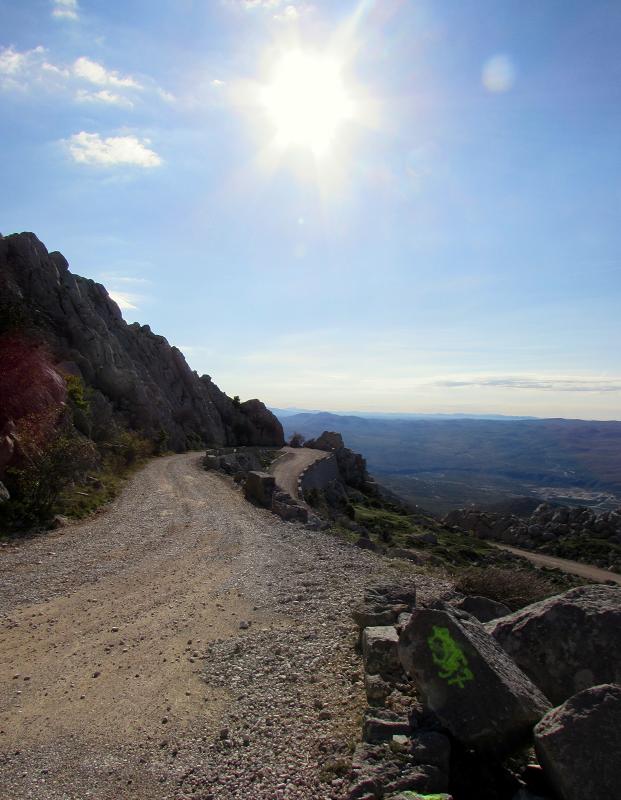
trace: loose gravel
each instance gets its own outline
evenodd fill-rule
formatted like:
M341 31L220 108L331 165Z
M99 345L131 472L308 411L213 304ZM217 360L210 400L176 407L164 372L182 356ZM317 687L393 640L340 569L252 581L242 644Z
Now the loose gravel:
M405 575L397 565L332 536L283 521L247 503L230 481L202 470L196 453L155 460L131 480L123 494L104 514L57 532L0 550L0 797L40 800L122 800L236 800L341 800L345 795L344 775L354 742L359 738L364 699L361 668L350 611L369 585L401 581ZM439 597L447 585L421 572L415 577L421 599Z

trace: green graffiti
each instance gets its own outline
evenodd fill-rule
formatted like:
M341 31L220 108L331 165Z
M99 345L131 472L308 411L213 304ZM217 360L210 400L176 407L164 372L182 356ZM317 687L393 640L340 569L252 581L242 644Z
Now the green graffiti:
M439 677L446 680L449 685L457 685L462 689L467 681L473 680L474 676L469 667L465 655L451 636L447 627L433 626L433 632L427 641L432 654L433 661L440 668Z
M420 794L416 792L408 791L403 791L397 796L406 800L451 800L450 795L444 793L438 794Z

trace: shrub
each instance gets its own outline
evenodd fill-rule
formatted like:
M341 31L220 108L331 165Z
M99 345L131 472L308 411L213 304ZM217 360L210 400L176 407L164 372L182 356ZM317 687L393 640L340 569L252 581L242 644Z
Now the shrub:
M28 458L20 467L13 467L8 470L5 481L12 498L0 507L0 511L4 525L9 529L25 528L44 523L51 518L54 506L59 496L68 486L84 478L88 471L99 462L98 452L91 441L76 434L66 426L56 432L50 440L37 452L35 457Z
M560 592L556 585L533 569L512 569L492 567L487 568L473 567L465 569L459 573L455 582L456 590L466 595L479 595L503 603L514 611L539 601Z
M294 432L290 439L289 444L291 447L298 448L302 447L305 441L305 437L299 432Z

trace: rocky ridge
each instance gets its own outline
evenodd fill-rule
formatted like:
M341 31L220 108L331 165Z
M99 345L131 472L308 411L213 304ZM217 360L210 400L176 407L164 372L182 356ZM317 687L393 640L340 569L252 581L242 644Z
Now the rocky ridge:
M101 417L111 416L125 427L138 432L152 440L163 436L168 448L179 451L203 445L281 445L284 441L281 425L259 400L240 403L231 399L214 384L208 375L200 376L189 368L182 353L146 325L124 322L119 308L102 285L72 273L65 258L58 252L49 252L32 232L0 237L0 336L14 336L17 331L25 348L39 348L43 344L53 370L62 376L78 376L91 393L92 401L100 410ZM10 437L10 419L0 419L0 433Z

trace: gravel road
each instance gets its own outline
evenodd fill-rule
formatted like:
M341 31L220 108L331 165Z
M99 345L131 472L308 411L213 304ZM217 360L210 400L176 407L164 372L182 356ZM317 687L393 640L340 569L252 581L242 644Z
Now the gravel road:
M201 469L198 453L156 459L129 481L124 492L103 514L53 533L0 548L0 798L36 800L187 800L248 800L324 800L343 796L340 781L326 766L358 736L363 695L360 666L349 611L368 584L403 579L403 572L374 554L354 548L323 532L311 532L249 505L230 481ZM436 596L446 587L423 573L416 578L422 598Z
M330 455L328 452L309 448L301 448L283 447L280 455L272 464L270 471L274 476L278 486L295 498L299 498L298 489L298 478L304 470L313 463Z

